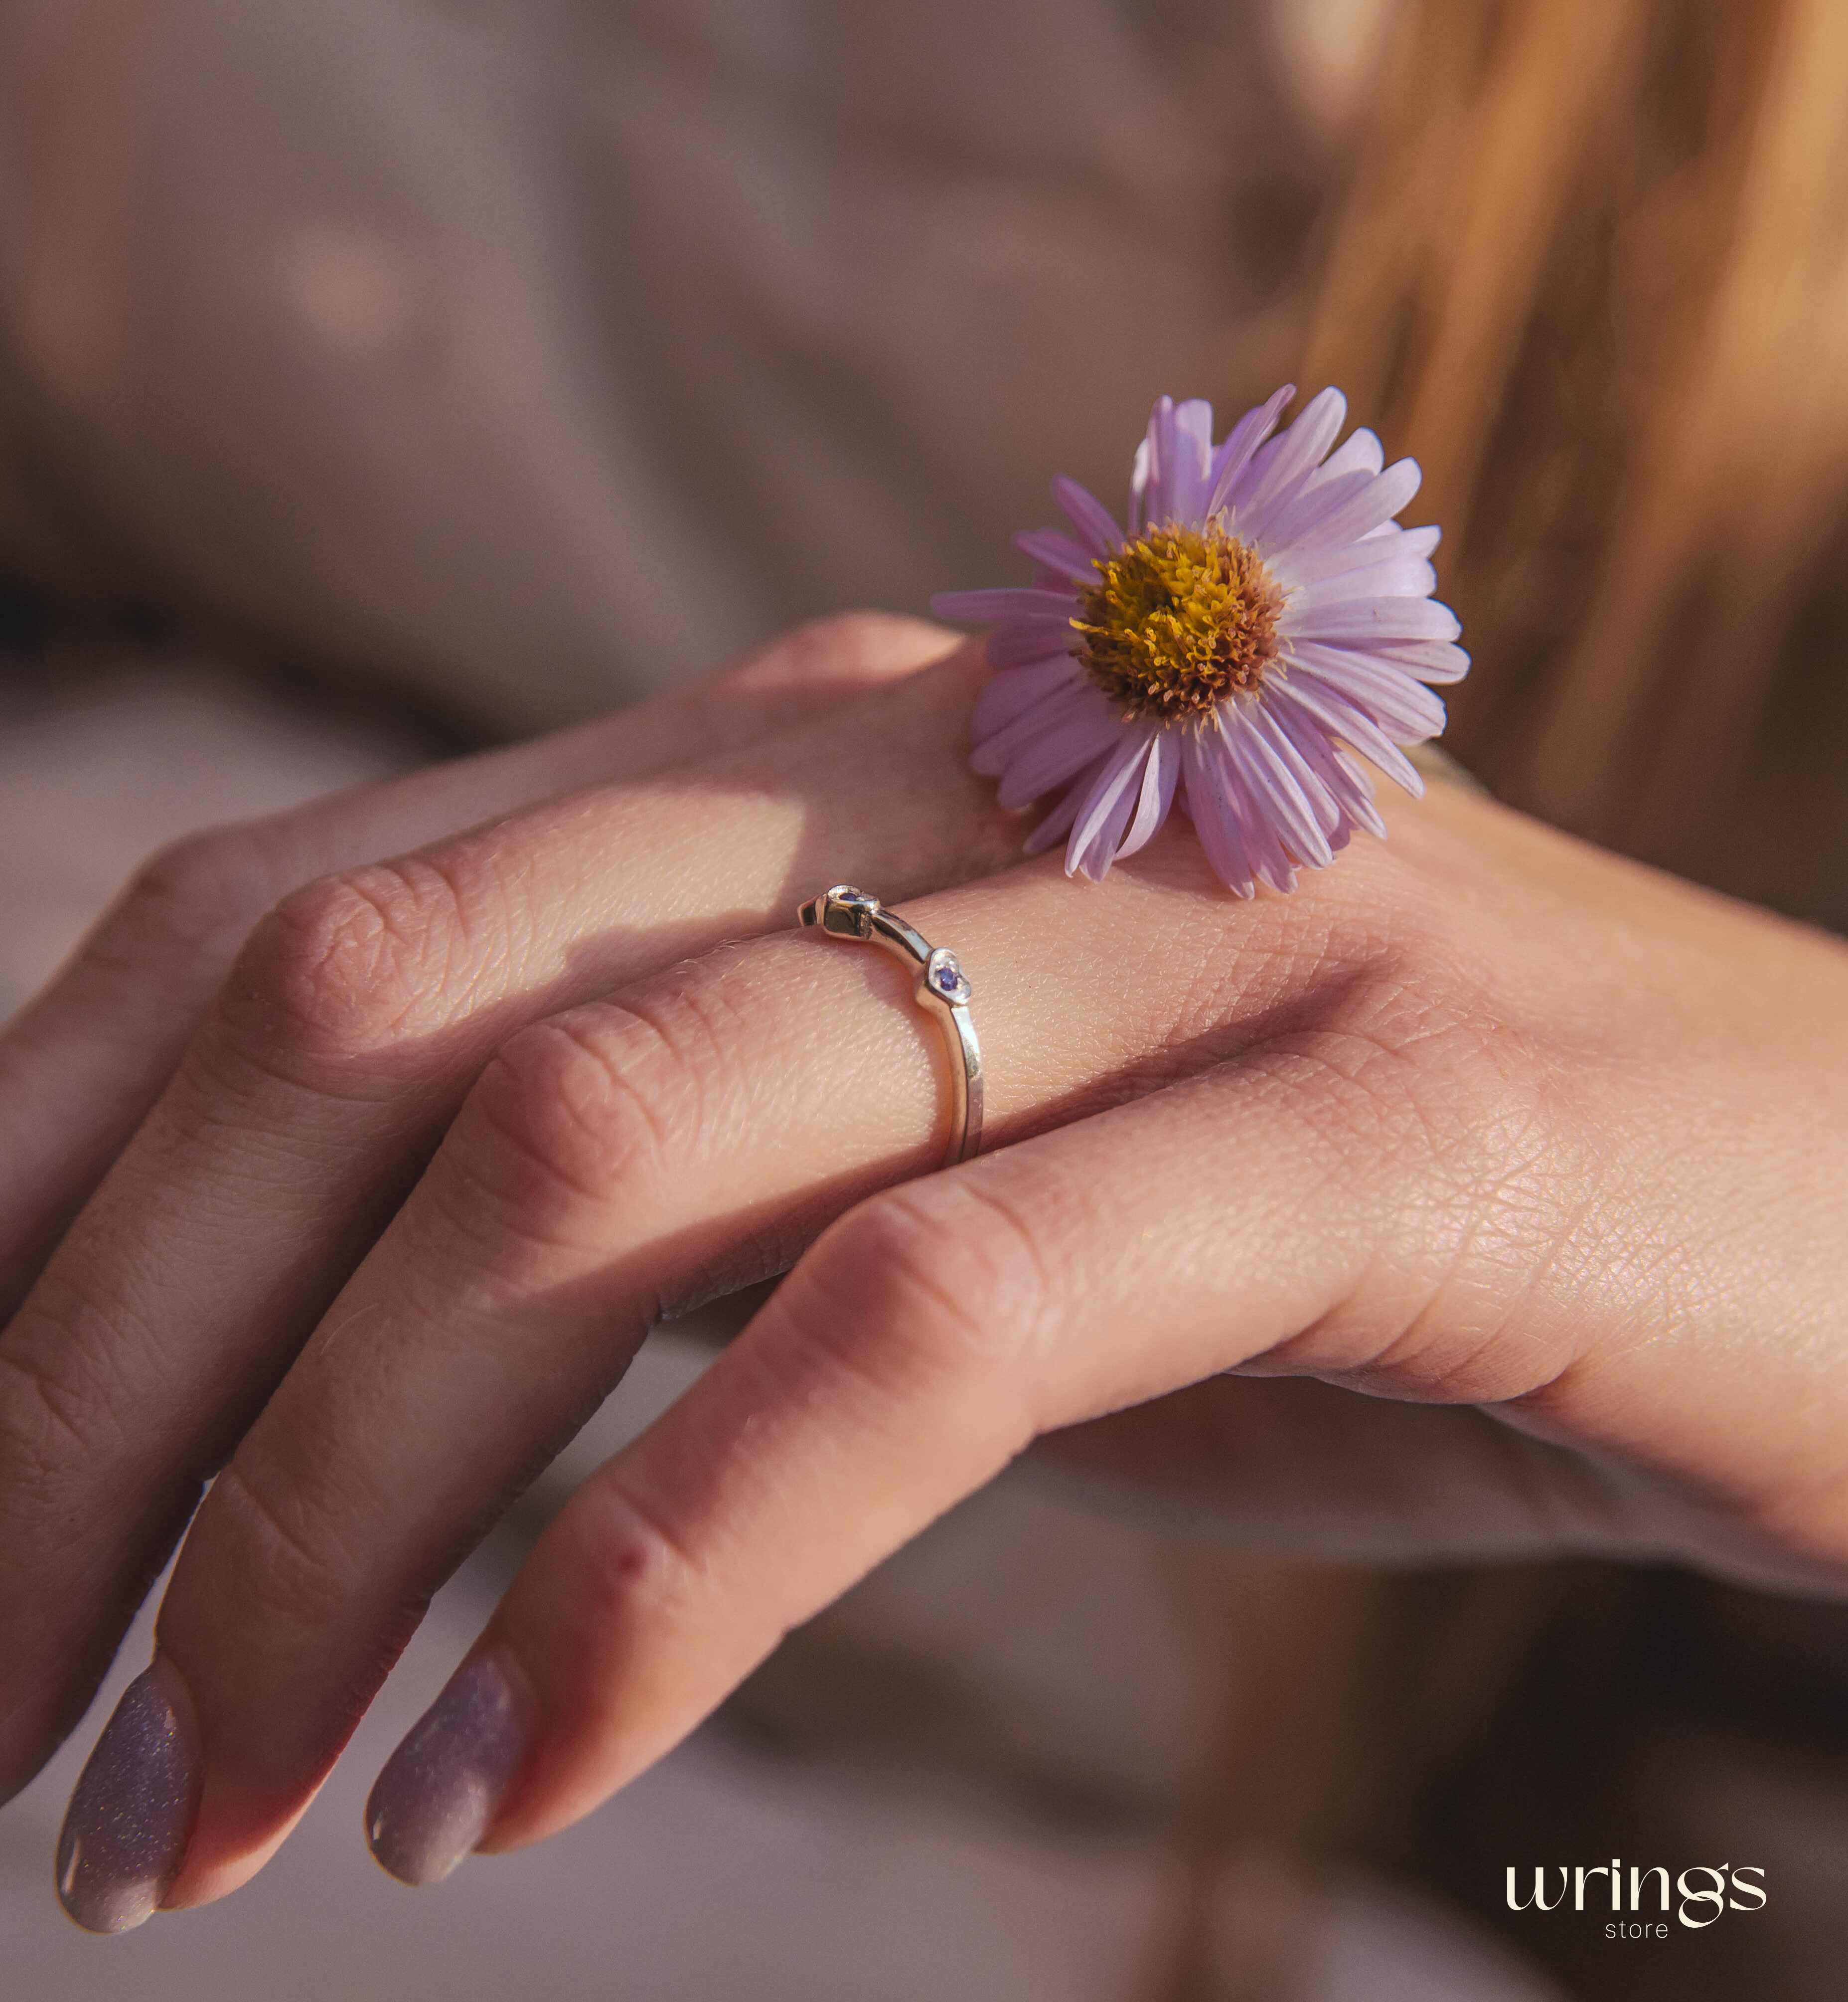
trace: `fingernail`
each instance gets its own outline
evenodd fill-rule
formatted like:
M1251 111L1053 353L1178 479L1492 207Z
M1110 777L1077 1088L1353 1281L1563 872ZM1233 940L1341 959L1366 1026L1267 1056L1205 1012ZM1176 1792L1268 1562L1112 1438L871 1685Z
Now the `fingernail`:
M367 1828L371 1854L385 1870L407 1885L420 1885L440 1882L473 1852L510 1790L526 1755L528 1736L521 1704L508 1675L491 1653L466 1663L401 1743L375 1782L367 1808Z
M116 1934L138 1927L156 1910L183 1861L197 1801L197 1766L164 1680L175 1672L159 1661L129 1685L91 1755L74 1791L61 1834L56 1858L56 1885L63 1908L78 1924L94 1933Z

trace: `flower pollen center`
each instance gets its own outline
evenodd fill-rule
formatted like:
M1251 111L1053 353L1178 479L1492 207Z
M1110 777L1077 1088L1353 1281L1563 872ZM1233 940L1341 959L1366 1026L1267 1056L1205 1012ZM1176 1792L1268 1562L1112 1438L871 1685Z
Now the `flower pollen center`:
M1278 652L1277 624L1285 600L1256 551L1228 532L1217 515L1202 528L1171 525L1151 528L1107 561L1098 561L1099 581L1079 592L1080 616L1072 622L1082 641L1079 656L1093 679L1128 715L1175 723L1202 722L1229 696L1255 689Z

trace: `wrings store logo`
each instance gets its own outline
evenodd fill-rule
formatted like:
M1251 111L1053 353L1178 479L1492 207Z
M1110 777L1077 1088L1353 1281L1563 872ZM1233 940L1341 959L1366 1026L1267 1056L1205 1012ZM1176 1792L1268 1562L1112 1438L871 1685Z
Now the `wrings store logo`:
M1581 1914L1587 1910L1588 1885L1594 1879L1606 1880L1593 1909L1617 1914L1604 1928L1608 1938L1667 1937L1669 1914L1682 1927L1698 1930L1714 1924L1726 1913L1758 1911L1766 1906L1765 1869L1752 1866L1695 1866L1673 1875L1664 1866L1630 1866L1627 1880L1621 1861L1614 1857L1609 1864L1594 1866L1536 1866L1532 1871L1531 1892L1522 1896L1520 1867L1507 1868L1507 1903L1511 1910L1550 1913L1567 1906Z

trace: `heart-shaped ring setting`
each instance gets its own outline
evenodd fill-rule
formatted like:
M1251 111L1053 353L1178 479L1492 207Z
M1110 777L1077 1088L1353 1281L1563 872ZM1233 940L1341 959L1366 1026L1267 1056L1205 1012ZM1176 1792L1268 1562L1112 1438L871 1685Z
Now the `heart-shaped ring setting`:
M955 955L947 949L940 947L932 952L923 975L923 984L933 996L951 1006L966 1005L972 997L972 989Z

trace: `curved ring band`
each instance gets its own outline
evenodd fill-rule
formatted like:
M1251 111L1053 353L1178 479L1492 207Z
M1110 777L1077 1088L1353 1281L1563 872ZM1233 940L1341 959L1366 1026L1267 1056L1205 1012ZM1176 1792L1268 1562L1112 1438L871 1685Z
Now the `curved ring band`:
M916 996L940 1020L950 1057L954 1093L950 1135L943 1166L954 1166L977 1155L982 1138L984 1093L982 1052L968 1006L973 990L953 953L931 947L916 930L867 892L841 884L802 905L798 914L801 924L832 936L878 944L911 967L917 973Z

